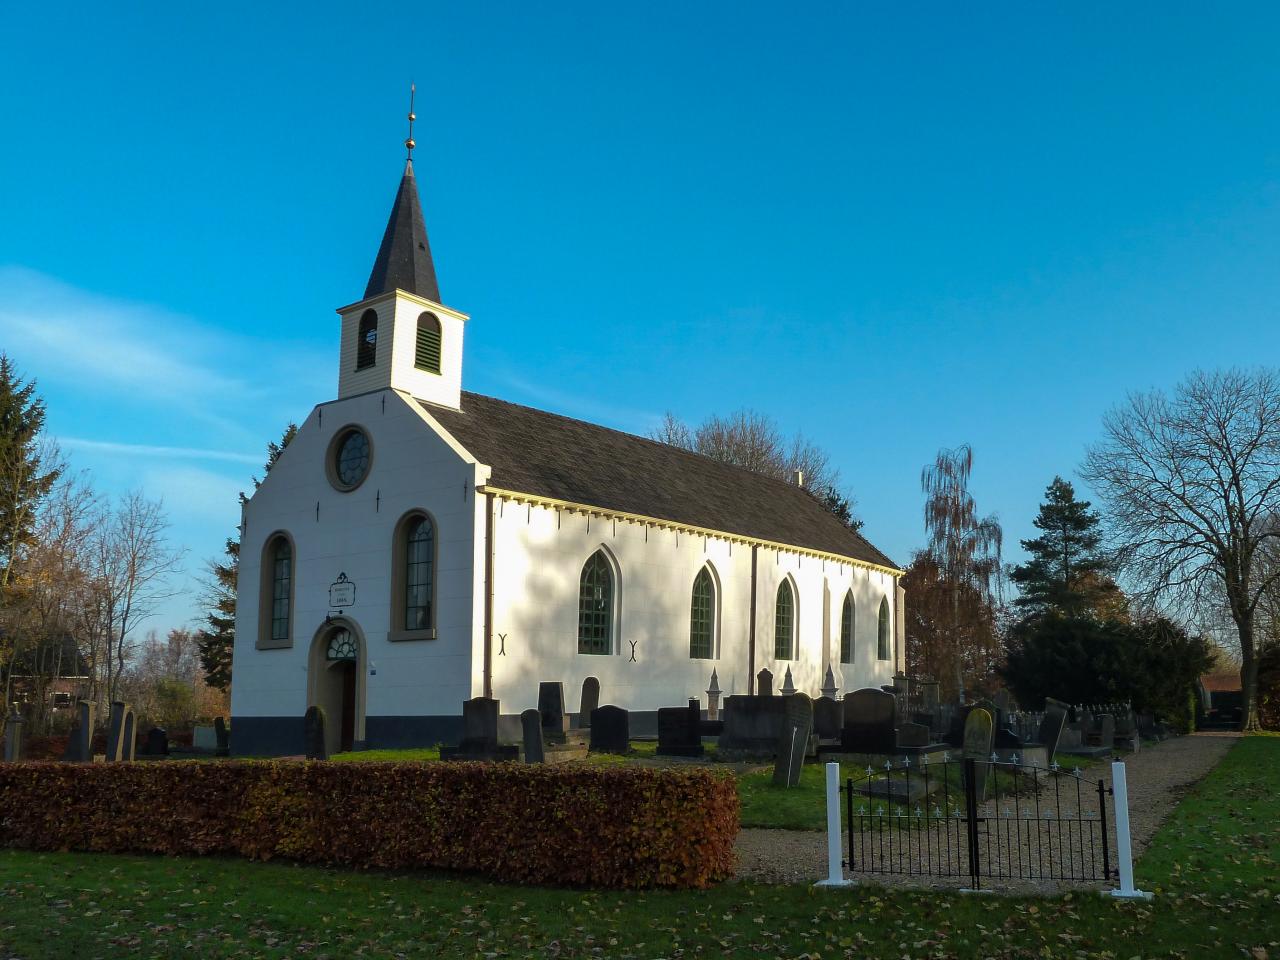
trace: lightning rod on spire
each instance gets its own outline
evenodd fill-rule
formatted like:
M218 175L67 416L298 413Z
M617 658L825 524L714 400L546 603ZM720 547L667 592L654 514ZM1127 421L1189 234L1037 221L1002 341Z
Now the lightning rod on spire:
M407 116L408 120L408 136L405 141L405 145L407 150L407 160L412 161L412 152L416 144L413 138L413 124L416 118L414 111L414 98L416 90L416 85L411 82L410 108Z

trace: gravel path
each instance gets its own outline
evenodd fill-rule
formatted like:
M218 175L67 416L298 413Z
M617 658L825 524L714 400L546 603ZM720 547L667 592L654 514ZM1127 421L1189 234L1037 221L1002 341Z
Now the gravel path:
M1130 797L1130 820L1135 860L1144 851L1157 830L1191 786L1208 774L1236 741L1240 734L1213 731L1175 738L1153 746L1144 745L1138 753L1125 757ZM744 829L737 839L738 878L769 882L812 882L826 876L826 832ZM963 885L965 878L888 874L860 875L852 872L849 877L892 886L931 887ZM1010 865L1046 854L1042 830L1017 830L1018 837L1004 853ZM984 888L1023 893L1050 892L1067 886L1057 881L991 880L984 878ZM950 844L939 832L932 833L931 856L940 863L939 840L943 849L962 849L964 833L962 823L955 826ZM1069 790L1059 793L1057 808L1062 817L1077 815L1073 793ZM1108 761L1083 767L1082 777L1111 779ZM1003 813L988 801L983 808L984 815L998 817ZM1114 827L1108 806L1109 834L1114 845ZM1089 813L1095 805L1090 797L1083 805ZM1055 857L1053 844L1047 847L1051 862ZM950 825L940 824L938 831L950 830ZM1009 804L1002 803L1004 813L1009 813ZM988 861L1000 862L994 855Z

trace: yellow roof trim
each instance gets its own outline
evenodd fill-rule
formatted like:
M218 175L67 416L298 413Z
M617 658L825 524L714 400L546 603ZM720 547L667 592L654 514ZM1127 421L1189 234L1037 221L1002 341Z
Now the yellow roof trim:
M485 485L479 488L482 493L491 494L510 501L562 509L628 521L648 524L658 527L755 545L777 550L826 559L865 568L897 577L905 574L903 570L839 554L712 529L689 524L532 494Z

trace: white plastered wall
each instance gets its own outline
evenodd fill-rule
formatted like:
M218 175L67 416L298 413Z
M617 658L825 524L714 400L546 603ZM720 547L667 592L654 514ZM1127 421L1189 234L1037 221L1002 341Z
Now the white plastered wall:
M505 714L536 706L539 681L562 680L569 711L578 710L582 680L591 675L601 679L601 701L640 711L680 705L690 696L703 699L714 667L724 696L748 692L748 649L752 545L548 506L498 499L495 503L495 546L493 688ZM843 691L891 682L893 662L876 660L875 641L879 599L892 593L892 577L860 566L759 547L755 671L767 666L775 673L775 693L789 665L797 688L817 697L828 661L823 654L822 606L825 580L831 602L831 657L838 660L838 625L844 594L852 587L858 601L855 664L832 664ZM615 589L616 619L613 652L606 656L577 654L578 580L585 560L603 546L620 572ZM717 580L717 655L711 660L689 658L689 622L692 584L699 570L709 562ZM784 575L792 576L798 593L798 655L792 662L774 661L774 597Z
M359 624L366 639L366 716L455 715L473 691L473 654L482 641L481 599L476 586L478 487L487 478L451 443L437 434L419 405L396 391L385 390L336 401L314 409L246 507L239 576L232 712L234 716L302 716L307 706L307 663L311 639L330 611L329 588L342 572L356 584L355 604L339 611ZM438 546L436 567L437 639L389 642L394 527L412 509L426 509L435 520ZM257 650L260 568L265 540L277 530L287 530L295 544L292 646L286 649ZM328 481L324 462L333 436L351 423L363 426L372 440L372 461L366 480L354 491L340 493Z

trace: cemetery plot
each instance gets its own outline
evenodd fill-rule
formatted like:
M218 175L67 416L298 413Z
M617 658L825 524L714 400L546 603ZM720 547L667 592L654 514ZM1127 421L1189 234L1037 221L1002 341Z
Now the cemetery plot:
M1107 824L1107 799L1110 793L1105 780L1091 780L1074 771L970 757L948 758L912 765L909 759L880 771L868 767L862 777L849 778L844 786L849 870L854 873L918 875L966 880L972 889L979 889L984 878L1088 882L1109 880L1116 876Z

